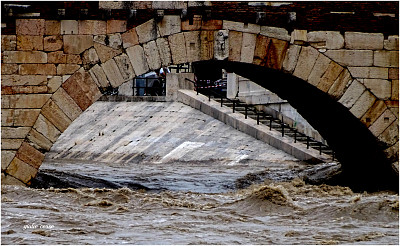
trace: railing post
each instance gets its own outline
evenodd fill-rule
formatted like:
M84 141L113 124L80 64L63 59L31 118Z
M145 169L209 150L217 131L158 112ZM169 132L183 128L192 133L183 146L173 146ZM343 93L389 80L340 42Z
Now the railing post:
M282 137L284 137L284 124L282 121L281 125L282 133Z
M247 104L245 104L245 119L247 119Z
M322 142L320 142L319 145L319 153L321 156L322 152Z
M271 131L272 127L272 116L270 119L270 125L269 123L270 129Z
M298 142L297 141L297 130L295 130L294 137L294 143Z
M310 138L311 137L307 136L307 149L309 149L309 144Z
M236 101L233 101L233 113L235 113L235 109Z
M257 111L257 125L259 125L259 113Z
M221 107L223 107L223 96L221 94Z

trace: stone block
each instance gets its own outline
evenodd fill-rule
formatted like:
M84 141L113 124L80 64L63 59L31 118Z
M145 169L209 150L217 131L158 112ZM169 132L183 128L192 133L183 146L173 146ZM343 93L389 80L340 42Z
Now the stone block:
M69 118L58 106L53 100L49 100L43 107L41 113L45 117L56 127L59 131L64 132L72 122Z
M300 54L301 48L301 46L295 45L291 45L289 46L284 59L282 65L283 70L292 74L297 64L298 59Z
M130 60L133 67L134 71L137 76L144 74L149 71L149 66L148 66L146 57L143 48L139 45L135 45L137 46L133 46L126 49L126 52Z
M47 83L47 76L41 75L2 75L1 82L2 86L9 86L28 85L46 85Z
M343 67L332 61L329 65L326 71L322 77L320 81L316 87L325 92L328 92L331 87L334 83L343 70Z
M171 52L172 59L174 64L179 64L186 63L187 61L186 49L185 44L185 38L183 33L177 33L179 34L175 34L168 37L168 40Z
M126 48L131 47L135 45L139 44L139 38L136 32L136 28L133 28L129 30L121 35L122 40L123 44L123 48Z
M116 33L107 35L108 41L107 47L108 46L114 49L121 49L122 47L122 38L120 33Z
M156 70L160 68L161 66L161 60L160 58L158 49L155 41L151 41L143 45L143 48L146 59L150 70Z
M311 47L303 47L301 50L297 63L296 67L294 71L293 75L304 80L307 80L311 72L318 57L319 53L315 48Z
M396 80L392 80L391 94L391 98L389 99L394 100L398 101L399 99L399 81L398 79Z
M260 31L261 27L259 25L248 23L237 22L225 20L223 20L223 25L222 29L236 31L246 33L251 33L256 34L260 33Z
M214 33L214 59L219 60L224 60L228 58L229 54L229 35L228 37L229 32L226 30L220 30Z
M70 120L73 121L82 113L81 109L76 103L68 94L63 88L60 88L53 94L52 99L55 103Z
M24 140L25 139L2 139L1 142L1 149L4 150L17 150L19 149L21 145Z
M44 50L47 51L57 51L62 49L63 47L63 40L61 35L57 35L59 36L48 36L44 38Z
M349 70L354 78L360 78L379 79L388 79L388 68L378 67L348 67Z
M107 30L107 34L113 33L117 33L124 32L126 31L127 21L125 20L107 20L107 27L106 25Z
M60 35L61 33L61 25L60 21L54 20L45 20L45 26L44 35Z
M266 26L261 26L260 34L265 36L282 40L289 41L291 40L291 36L289 35L287 30L283 28L274 27Z
M57 67L57 75L61 75L72 74L78 70L81 66L76 64L59 64Z
M345 32L345 48L349 49L360 50L378 50L383 49L384 34L380 33L372 33L350 32Z
M4 51L3 54L3 63L47 63L47 55L45 52L39 51Z
M201 45L200 36L200 31L193 31L191 32L185 32L184 34L185 40L185 44L187 57L187 61L190 62L199 61L201 52L200 51L200 43Z
M388 109L383 113L378 117L378 118L369 128L369 129L373 134L373 135L377 137L381 134L397 119L395 115Z
M29 127L33 126L40 112L40 109L15 109L13 115L13 126L25 126Z
M389 68L389 75L388 75L389 77L387 78L392 79L398 80L399 78L399 68Z
M54 76L49 79L47 84L48 90L49 93L53 93L61 86L62 82L62 77L60 76Z
M363 79L362 81L365 86L369 89L370 89L373 94L378 98L384 100L385 100L389 99L391 96L391 81L379 79Z
M48 86L19 86L7 87L3 86L2 89L2 95L22 94L35 94L46 93L48 92L47 87Z
M300 30L296 29L292 31L291 36L290 42L291 44L302 45L308 42L307 34L307 30Z
M256 34L244 33L243 34L242 44L241 53L241 60L239 61L246 63L252 63L253 61L255 48L257 36Z
M336 31L315 31L307 33L307 37L309 44L315 48L320 49L342 49L344 45L344 39L340 32Z
M1 51L15 51L16 49L17 43L16 39L16 35L1 35Z
M100 62L100 60L95 49L94 48L90 48L83 53L82 58L82 63L83 63L85 68L88 69L95 65L96 64Z
M21 64L19 67L19 74L22 75L56 75L56 66L53 64Z
M22 161L15 157L7 169L6 172L10 175L21 181L26 184L30 184L31 180L35 177L38 171L39 170L26 163Z
M362 85L359 81L355 80L353 80L341 98L340 97L339 103L348 108L351 108L357 100L363 93L365 90L366 89L364 85Z
M65 35L63 36L64 42L64 52L68 54L79 54L86 50L87 49L93 46L93 39L91 35Z
M22 35L17 35L17 50L26 51L39 50L43 50L44 47L43 36Z
M214 39L215 31L201 31L200 34L200 60L212 60L214 57Z
M114 59L111 59L101 65L112 87L115 88L121 85L124 81L124 80L120 71Z
M36 131L36 130L32 128L27 137L27 139L30 145L31 145L40 151L50 151L51 148L53 144L52 142L40 133Z
M329 50L324 53L324 54L333 60L341 65L348 66L372 66L374 58L374 51L370 50Z
M90 75L81 68L70 77L63 83L62 88L70 95L79 106L83 110L85 110L98 99L102 95L98 88L96 84L93 80Z
M4 75L8 75L17 74L18 72L18 68L19 68L17 64L2 64L1 67L1 74Z
M44 136L48 139L53 143L56 142L56 141L61 134L61 132L48 120L41 114L39 114L39 115L36 122L33 127L35 130Z
M221 20L203 20L201 26L201 30L207 30L211 31L214 30L218 30L223 29L223 21Z
M399 141L399 127L398 120L395 120L378 136L378 139L383 142L388 146L391 146L395 144Z
M25 95L3 95L2 98L2 108L21 108L25 109L40 108L45 104L50 97L52 95L48 94L27 94Z
M80 55L74 54L67 54L66 57L67 55L67 59L66 63L71 64L82 64L82 61Z
M397 35L392 35L390 36L389 36L387 40L384 40L384 49L389 50L399 50L399 36Z
M375 103L376 97L371 93L367 90L365 90L362 95L361 95L350 109L350 111L356 118L361 119L361 118L372 106Z
M52 52L48 53L48 63L57 64L63 64L67 62L67 55L64 54L63 51L54 51L56 52Z
M169 66L172 62L172 60L171 53L169 45L168 40L167 38L160 38L156 40L156 44L159 51L160 58L161 60L162 66Z
M61 33L62 35L73 34L79 34L79 25L77 20L61 20Z
M131 63L130 62L129 58L126 54L122 54L122 55L114 57L117 67L118 67L123 79L123 81L126 81L131 80L136 76ZM104 71L106 71L105 68Z
M385 102L382 100L376 100L375 102L369 110L365 113L361 119L361 122L367 127L368 127L375 122L378 118L387 108Z
M37 169L39 168L44 159L45 155L36 149L32 146L25 142L24 141L16 154L16 158L17 158L26 163Z
M102 34L106 34L107 26L106 21L96 20L79 20L78 23L79 34L97 35Z
M14 177L5 173L1 173L1 185L11 185L22 186L26 186L26 184Z
M308 83L313 84L311 85L317 86L319 83L324 74L327 70L331 62L331 60L324 55L320 53L310 74L307 79Z
M333 98L336 100L338 100L344 93L348 85L352 82L352 78L350 72L346 69L344 69L335 81L329 90L328 89L328 94Z
M182 1L153 1L152 4L152 8L155 9L187 9L187 3Z
M134 95L133 84L134 80L130 80L124 83L120 86L118 88L118 95L125 96L130 96Z
M98 43L94 43L94 47L101 62L104 63L109 60L118 55L122 53L122 51L118 49L114 49L110 47Z
M241 57L241 53L243 36L242 32L233 31L229 31L228 40L229 44L229 55L228 60L231 61L240 61ZM258 53L257 52L259 47L260 47L260 51L264 51L266 47L262 46L262 42L264 39L259 40L261 39L258 37L264 37L259 35L257 37L256 44L255 57Z
M13 159L16 153L16 151L12 151L2 150L1 153L1 169L2 171L6 170L6 169L9 165Z
M283 62L289 45L290 44L286 41L281 40L273 38L269 38L269 41L267 54L266 67L267 67L279 70L282 69Z
M104 34L105 35L95 35L93 38L93 39L95 43L99 43L106 46L109 44L108 41L108 36Z
M2 109L1 112L1 125L2 127L7 126L13 126L14 122L14 109Z
M183 21L181 21L181 30L184 31L194 31L199 30L201 29L202 21L202 16L200 15L193 15L192 19L188 19Z
M104 72L102 67L97 64L96 65L92 67L89 71L89 73L93 80L99 88L100 87L105 88L109 86L110 86L110 84Z
M2 126L1 129L1 138L4 139L12 139L17 138L22 139L26 137L31 128L32 127L8 127Z
M373 61L374 66L381 67L399 67L399 52L397 51L374 51L374 63Z
M158 32L157 24L154 19L152 19L136 27L136 31L138 35L139 39L139 41L141 44L146 43L150 41L154 40L160 37L159 30Z
M29 35L42 36L44 35L45 25L45 20L43 19L17 19L15 20L16 30L16 34L19 35Z
M181 32L181 21L180 16L174 15L165 15L161 21L156 25L158 25L158 29L161 36L162 37L168 36L173 34Z

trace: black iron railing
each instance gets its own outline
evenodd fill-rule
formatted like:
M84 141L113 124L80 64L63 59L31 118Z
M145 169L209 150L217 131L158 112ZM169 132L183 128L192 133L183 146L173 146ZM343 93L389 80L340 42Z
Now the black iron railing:
M133 96L165 96L166 92L166 86L165 79L161 77L148 77L144 78L136 77L133 82L132 88L133 90Z

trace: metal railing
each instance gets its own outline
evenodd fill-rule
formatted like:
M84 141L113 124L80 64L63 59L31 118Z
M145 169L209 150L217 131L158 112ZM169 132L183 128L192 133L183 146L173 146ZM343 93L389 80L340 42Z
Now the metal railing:
M166 83L164 78L160 77L153 78L155 77L140 78L136 77L135 79L134 77L132 88L133 92L133 96L165 96L166 92Z

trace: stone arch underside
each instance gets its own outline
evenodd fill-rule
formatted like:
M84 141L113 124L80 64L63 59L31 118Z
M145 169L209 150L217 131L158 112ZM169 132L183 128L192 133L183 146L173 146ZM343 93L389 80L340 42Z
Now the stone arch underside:
M53 87L50 93L40 94L29 102L41 109L35 121L29 129L24 129L26 133L17 151L10 151L10 161L3 173L6 180L28 184L35 175L44 158L44 153L49 150L60 134L85 110L98 99L107 88L119 86L137 76L164 66L189 62L214 61L213 65L225 67L273 91L293 104L299 111L324 137L336 152L340 161L344 160L344 170L347 175L363 175L356 182L375 180L384 184L393 183L397 178L388 162L398 160L398 151L393 151L398 143L397 115L393 113L376 93L354 77L346 64L346 50L339 54L337 48L329 46L333 38L327 34L322 38L331 50L321 49L302 40L301 35L294 33L290 36L286 30L228 21L212 20L189 24L181 21L179 16L165 16L161 22L151 20L130 30L110 34L98 33L84 33L63 35L63 53L81 56L82 63L70 77L62 78L66 81L51 81ZM50 62L34 52L28 54L28 58L21 58L16 52L8 52L4 58L4 63L27 63ZM17 108L21 100L30 100L30 94L23 98L18 96L3 97L3 104ZM341 128L334 132L354 141L343 141L329 130L336 128ZM271 84L261 78L266 74L276 82ZM300 91L307 95L306 99L296 96L293 92ZM354 157L348 154L349 147L354 149ZM97 21L86 21L85 25L95 25ZM314 116L315 112L321 115L319 119ZM388 139L388 132L395 136ZM388 59L393 59L391 53ZM337 119L343 116L345 120Z

